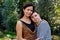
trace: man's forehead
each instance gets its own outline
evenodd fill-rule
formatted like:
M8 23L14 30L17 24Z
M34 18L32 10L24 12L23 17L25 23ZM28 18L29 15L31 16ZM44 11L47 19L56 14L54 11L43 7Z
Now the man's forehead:
M32 15L32 16L37 15L38 15L35 11Z

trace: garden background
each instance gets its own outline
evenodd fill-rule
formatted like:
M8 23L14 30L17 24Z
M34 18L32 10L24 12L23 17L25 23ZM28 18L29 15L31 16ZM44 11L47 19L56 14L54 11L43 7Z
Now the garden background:
M30 2L34 3L34 4L36 8L35 10L38 11L43 19L47 20L51 28L51 30L52 40L60 40L60 0L0 0L0 40L8 40L8 39L12 40L16 40L16 23L18 19L19 21L19 17L20 15L23 2Z

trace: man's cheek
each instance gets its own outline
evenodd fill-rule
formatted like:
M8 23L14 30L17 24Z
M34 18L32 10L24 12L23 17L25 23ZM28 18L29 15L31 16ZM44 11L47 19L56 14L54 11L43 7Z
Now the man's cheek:
M39 21L38 17L37 20L38 21Z
M38 20L35 19L32 21L36 22Z
M31 20L34 21L34 19Z

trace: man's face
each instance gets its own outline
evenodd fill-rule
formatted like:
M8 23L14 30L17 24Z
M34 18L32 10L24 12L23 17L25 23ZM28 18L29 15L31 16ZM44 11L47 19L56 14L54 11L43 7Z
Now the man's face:
M40 18L39 14L35 12L34 12L31 17L32 21L36 23L37 22L39 22Z

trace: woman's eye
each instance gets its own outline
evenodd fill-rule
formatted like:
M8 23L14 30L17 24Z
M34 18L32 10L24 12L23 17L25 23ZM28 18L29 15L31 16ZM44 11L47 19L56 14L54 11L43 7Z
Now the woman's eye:
M27 11L29 11L33 12L33 10L27 9Z

